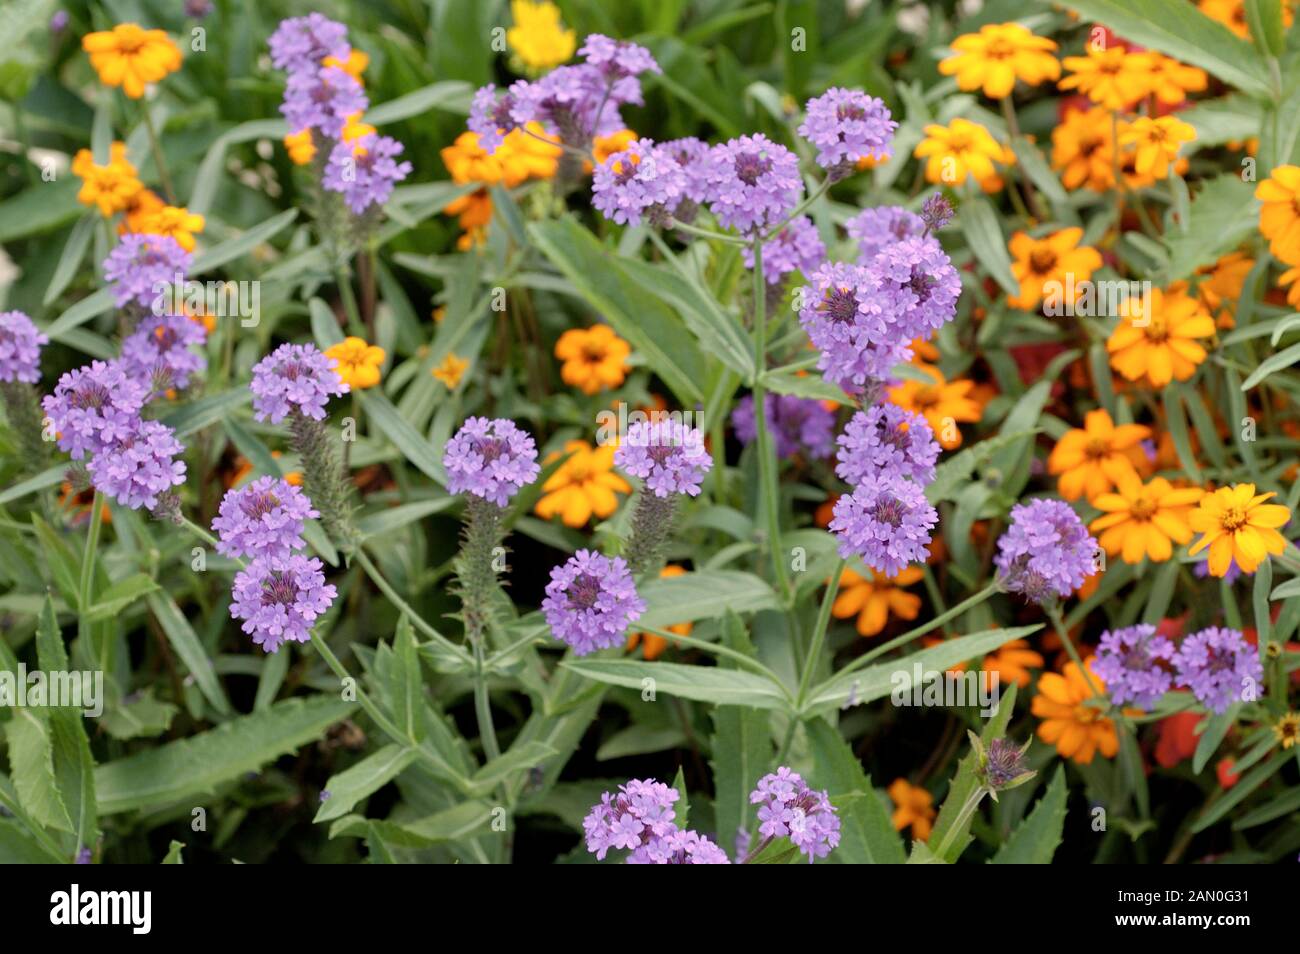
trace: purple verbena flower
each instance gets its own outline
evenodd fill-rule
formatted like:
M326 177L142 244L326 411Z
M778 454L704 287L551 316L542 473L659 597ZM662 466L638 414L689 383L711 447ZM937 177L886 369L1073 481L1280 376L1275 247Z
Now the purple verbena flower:
M531 435L517 427L511 420L498 418L470 417L445 445L443 463L448 475L447 489L451 494L469 493L504 507L517 491L537 478L540 472L535 443Z
M511 85L507 94L510 102L510 117L517 126L533 121L541 122L548 133L559 136L563 143L584 148L593 137L609 135L624 127L618 108L624 104L641 105L642 97L639 81L634 77L614 78L612 85L600 69L589 64L557 67L535 82L520 80Z
M105 280L112 284L116 306L121 307L132 302L151 312L157 312L168 288L182 283L193 259L172 237L152 234L125 234L103 262Z
M733 228L747 235L770 229L794 209L803 190L796 156L785 147L775 143L762 134L740 137L712 147L706 160L704 173L709 186L709 207L714 216L724 227Z
M876 293L893 317L892 322L908 339L927 338L955 316L957 303L961 290L960 279L949 258L937 240L932 237L916 237L894 242L881 249L868 267L877 276Z
M826 249L814 224L808 216L799 216L788 223L762 249L764 280L771 285L778 285L789 273L798 272L806 276L811 274L825 261ZM742 258L747 268L754 269L754 257L752 248L746 247L741 250Z
M921 217L906 209L898 206L882 206L864 209L845 222L847 233L857 244L859 251L857 264L868 265L885 248L903 239L923 236L925 229L925 222Z
M342 24L332 20L317 12L304 16L282 20L268 41L272 63L277 68L293 72L308 71L317 68L323 59L333 56L345 61L350 51L346 27Z
M1230 628L1210 627L1184 638L1173 656L1178 683L1189 688L1200 703L1215 714L1222 714L1235 702L1257 700L1263 691L1263 669L1257 648L1246 641L1242 632Z
M759 834L766 839L788 837L811 862L816 858L825 857L838 845L840 838L840 822L826 792L812 790L798 774L783 766L760 779L750 797L750 803L758 806Z
M322 178L323 188L342 194L351 210L358 215L365 213L371 206L382 206L389 198L395 185L405 179L414 168L408 160L399 162L394 158L402 154L404 146L393 138L376 134L368 134L350 142L337 142L331 151Z
M340 68L331 66L294 72L289 75L284 98L280 108L291 130L315 129L328 139L339 140L349 117L365 112L369 104L363 88L357 80Z
M897 324L898 315L881 292L880 277L867 267L843 263L827 263L813 272L810 285L801 291L800 322L820 353L818 367L829 381L845 386L862 386L868 381L883 381L889 379L893 366L911 359L910 335Z
M594 170L592 190L593 194L592 205L607 218L618 224L639 225L644 217L649 218L652 224L662 223L676 209L684 194L685 178L681 168L671 156L647 138L631 141L625 150L611 155Z
M48 337L39 330L27 315L19 311L0 312L0 382L15 382L36 383L40 377L39 367L41 346L48 343Z
M787 458L802 453L813 459L822 459L830 456L834 446L833 431L836 413L827 409L820 400L789 395L776 395L769 392L765 396L764 406L777 457ZM732 414L732 424L738 439L745 445L752 443L757 437L753 395L746 395L738 403Z
M692 830L675 830L662 837L652 837L644 844L634 849L627 859L627 864L731 864L725 852L711 840Z
M278 424L294 410L314 420L322 420L326 417L325 406L330 396L337 396L348 392L350 388L335 371L337 361L321 353L314 345L282 344L253 367L250 388L253 393L254 419Z
M253 642L269 653L276 652L284 641L307 642L315 620L329 609L337 594L336 587L325 582L321 560L298 555L284 557L257 557L235 576L232 590L231 617L243 620L242 630L253 636Z
M702 479L712 467L712 459L705 447L702 434L699 429L689 427L680 421L671 419L636 423L629 427L615 454L615 464L625 472L643 480L647 488L659 498L680 492L694 497L700 493Z
M1149 712L1172 684L1172 674L1160 666L1160 661L1171 661L1174 654L1174 646L1169 640L1156 634L1156 627L1148 624L1138 624L1102 633L1094 663L1095 674L1104 681L1111 699L1118 705L1131 704Z
M151 392L167 388L184 389L189 383L191 376L202 372L206 367L206 360L203 355L193 349L202 347L206 339L206 331L202 323L185 316L169 315L149 315L141 321L134 332L123 341L119 363L123 370L132 378L149 383Z
M1037 499L1014 506L1010 513L1010 526L998 541L998 553L995 560L1001 582L1009 592L1019 593L1032 602L1045 602L1055 598L1065 598L1080 587L1095 571L1096 543L1070 505L1060 500Z
M514 119L515 97L508 91L499 97L495 85L489 84L479 88L473 98L467 128L477 134L479 146L491 156L502 144L505 135L522 125Z
M75 460L99 453L130 434L135 427L148 393L144 383L128 376L116 362L94 361L89 365L68 372L61 376L52 394L43 398L42 407L58 436L58 446Z
M942 229L950 222L954 215L954 209L946 197L941 192L935 192L930 195L923 204L921 216L924 222L926 234L932 234Z
M159 497L185 481L186 465L174 458L185 450L171 428L155 420L137 420L133 429L94 454L87 468L94 487L127 508L152 510L158 505Z
M797 132L818 148L816 160L822 167L840 174L848 172L857 161L864 158L883 159L891 156L893 132L897 127L883 101L856 90L834 87L806 103L806 117Z
M219 553L230 558L286 557L305 546L302 536L305 520L319 516L308 497L297 487L282 479L263 475L241 488L228 490L220 504L218 516L212 521L212 529L219 537L216 547Z
M844 494L836 501L829 529L839 536L839 553L845 559L858 555L869 568L893 577L911 562L922 562L928 557L931 532L938 520L938 513L926 498L920 485L902 477L880 474L864 477L851 494Z
M643 72L662 73L661 69L647 48L631 42L615 40L601 34L589 34L577 52L588 64L599 69L603 75L612 80L635 76Z
M628 627L638 619L645 610L645 603L638 595L626 562L621 558L610 559L596 552L583 549L578 551L564 564L553 569L541 608L554 637L572 648L576 655L585 655L593 651L620 645L624 640Z
M929 424L923 416L885 402L854 414L837 440L839 445L836 473L852 487L869 476L888 475L911 479L925 486L934 480L936 464L940 449Z
M700 139L693 137L687 137L661 143L658 148L678 163L683 173L683 196L688 201L697 204L704 203L710 194L708 178L707 158L711 147Z
M651 779L641 780L634 779L619 787L618 793L604 793L600 802L589 811L583 823L587 848L602 861L610 849L636 850L654 839L666 838L676 832L674 803L681 798L676 789Z

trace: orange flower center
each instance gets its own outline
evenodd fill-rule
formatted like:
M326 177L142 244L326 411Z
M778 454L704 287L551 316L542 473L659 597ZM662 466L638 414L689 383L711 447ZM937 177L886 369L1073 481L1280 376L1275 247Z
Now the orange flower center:
M1237 506L1233 506L1226 509L1221 516L1221 525L1225 531L1234 532L1246 525L1248 522L1248 513L1242 508Z
M1036 274L1048 274L1057 265L1057 254L1049 249L1038 249L1031 254L1029 262L1031 267Z
M1085 448L1085 456L1091 460L1099 460L1109 456L1111 452L1110 444L1105 438L1099 437L1091 437Z
M1001 37L997 37L990 41L986 48L986 56L992 59L1002 60L1012 57L1015 53L1015 47L1008 41Z
M952 152L958 153L966 151L971 148L972 143L969 133L963 132L953 132L949 138L949 147Z
M1133 502L1130 508L1130 513L1133 519L1140 521L1146 521L1150 519L1157 509L1155 502L1143 495Z
M1168 338L1169 334L1167 323L1163 316L1152 315L1149 324L1145 330L1147 338L1154 342L1163 342Z
M929 408L938 405L940 401L940 395L937 387L926 385L921 385L916 391L914 397L915 404L919 407L924 408Z
M583 360L591 364L600 364L606 359L606 353L604 349L597 345L585 345L583 348Z

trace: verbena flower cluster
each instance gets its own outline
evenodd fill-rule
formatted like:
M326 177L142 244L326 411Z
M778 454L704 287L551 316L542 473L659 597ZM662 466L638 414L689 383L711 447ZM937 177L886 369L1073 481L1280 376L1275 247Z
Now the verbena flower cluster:
M206 369L206 360L200 350L207 338L203 324L184 316L163 314L146 316L123 342L118 362L123 371L134 380L150 382L150 392L187 387L193 377Z
M705 447L702 433L678 420L654 420L632 424L615 453L615 463L622 470L643 480L648 490L661 499L674 494L699 495L701 482L712 466L712 459Z
M1247 641L1240 630L1220 627L1209 627L1184 638L1172 658L1178 682L1191 690L1197 701L1212 712L1223 713L1235 702L1254 701L1262 696L1264 675L1258 649Z
M160 300L165 300L167 289L183 282L193 259L170 235L134 234L123 235L103 263L105 279L112 284L116 304L119 308L132 303L147 312L158 313L156 306Z
M36 383L40 377L39 363L41 347L49 342L48 336L40 332L28 316L20 311L0 311L0 382Z
M253 394L254 420L278 424L291 414L298 414L316 421L323 420L326 415L325 406L330 397L347 393L350 389L335 370L337 361L321 353L314 345L282 344L253 367L250 388Z
M336 587L326 584L321 561L300 555L286 556L258 556L234 577L230 610L232 617L243 620L242 630L251 636L254 643L269 653L276 652L285 641L309 642L314 621L329 609L337 594Z
M223 555L232 558L284 557L305 546L302 536L305 520L320 516L302 490L281 478L262 476L240 488L233 488L224 495L211 527L218 535L217 551Z
M998 552L995 560L1000 582L1010 592L1021 594L1029 601L1042 603L1065 598L1080 587L1096 570L1097 546L1081 520L1069 504L1059 500L1038 499L1014 506L1010 513L1010 526L998 541Z
M579 655L620 645L625 637L628 629L646 610L645 602L638 595L626 561L619 557L612 558L584 549L578 551L563 564L553 569L541 608L553 635Z
M728 864L729 860L724 851L711 841L695 832L680 829L675 822L676 813L673 806L681 799L676 789L654 780L630 780L615 793L604 792L600 803L593 807L583 821L587 849L603 861L609 850L628 850L627 864Z
M534 439L510 420L470 417L445 445L443 463L448 475L448 491L454 494L469 493L502 507L525 485L534 481L540 472Z
M758 806L759 834L765 839L786 837L810 860L826 857L840 842L840 821L827 793L811 789L799 774L781 766L775 773L768 774L759 780L749 799L750 803Z
M837 440L838 445L836 473L851 486L855 486L868 476L877 475L909 479L925 486L934 480L940 448L925 417L892 404L880 404L854 414Z
M824 169L846 171L862 159L881 160L891 155L893 134L897 126L884 102L857 90L834 87L807 103L805 119L797 131L818 149L816 160Z
M1174 655L1174 645L1166 638L1158 635L1155 627L1148 624L1138 624L1133 626L1107 631L1102 634L1094 664L1095 673L1105 682L1108 693L1117 705L1130 704L1149 711L1172 684L1173 674L1160 663L1170 663Z
M813 459L824 459L834 451L835 413L818 400L790 395L779 395L767 393L765 397L766 416L778 458L791 458L801 454ZM745 445L755 442L757 435L753 395L747 395L739 401L732 414L732 424L738 439Z

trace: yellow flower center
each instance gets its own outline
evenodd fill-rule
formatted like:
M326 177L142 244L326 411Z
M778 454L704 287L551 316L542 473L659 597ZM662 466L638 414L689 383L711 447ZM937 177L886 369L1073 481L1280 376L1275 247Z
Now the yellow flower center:
M1248 523L1248 513L1242 508L1238 506L1231 506L1224 511L1221 516L1221 525L1225 531L1234 532L1244 526Z
M1164 317L1159 315L1152 315L1149 324L1145 330L1147 338L1154 342L1163 342L1168 338L1169 332L1168 326Z
M1016 50L1014 45L1003 37L996 37L988 43L986 50L986 56L992 59L1005 59L1010 58L1015 55Z
M1049 249L1038 249L1031 254L1029 262L1031 267L1036 274L1046 274L1050 273L1057 263L1057 254Z
M1140 521L1146 521L1150 519L1157 509L1155 502L1145 496L1141 496L1131 504L1130 513L1133 519Z
M1096 461L1109 456L1111 451L1109 443L1105 438L1099 437L1091 437L1085 448L1085 454L1088 459Z

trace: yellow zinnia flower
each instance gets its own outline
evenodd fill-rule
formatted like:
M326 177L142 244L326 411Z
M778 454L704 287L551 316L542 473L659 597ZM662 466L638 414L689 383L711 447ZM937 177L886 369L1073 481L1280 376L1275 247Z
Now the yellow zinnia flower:
M933 384L926 384L908 377L887 393L891 402L907 410L921 414L930 425L940 445L947 451L962 445L961 431L954 425L958 422L978 422L982 414L982 406L969 395L975 385L971 380L947 381L941 371L936 367L919 363L915 365L933 379Z
M110 217L115 213L127 209L144 188L137 176L135 168L126 158L126 145L122 142L113 142L110 147L109 162L102 166L95 164L92 152L87 149L79 150L74 158L71 166L73 173L82 179L82 186L78 193L78 201L87 206L96 206L105 218Z
M431 371L431 375L442 383L450 390L454 390L459 384L470 363L467 359L463 359L449 351L440 364Z
M335 369L342 381L354 390L363 390L379 384L381 379L381 369L387 353L383 348L369 344L359 337L350 336L326 350L324 354L338 363Z
M1063 90L1075 89L1108 110L1123 110L1143 99L1151 91L1152 77L1152 60L1146 53L1133 53L1118 45L1102 49L1089 44L1086 56L1064 57L1063 66L1072 74L1059 81L1059 88Z
M573 440L566 443L562 452L553 452L545 459L548 464L566 454L570 455L543 485L543 495L535 506L535 513L547 521L558 515L566 526L577 528L584 527L593 515L601 519L611 516L618 507L617 493L632 493L629 484L613 470L615 445L593 447L583 440Z
M138 99L143 96L146 84L154 83L180 68L182 58L180 50L164 31L157 29L146 30L133 23L116 25L111 31L94 32L83 36L82 45L99 76L100 81L108 86L120 86L128 97Z
M1187 65L1155 51L1146 51L1150 70L1147 80L1151 91L1161 103L1168 105L1176 105L1184 101L1187 93L1206 90L1208 80L1207 74L1199 68Z
M512 0L511 8L514 24L506 33L507 43L523 65L530 70L540 72L562 64L572 56L576 47L576 33L564 28L561 22L561 11L554 3L525 0Z
M1216 577L1224 577L1233 562L1245 573L1253 573L1269 554L1278 555L1286 549L1287 541L1277 530L1289 521L1291 514L1286 506L1266 503L1275 493L1256 494L1256 485L1248 483L1219 489L1202 497L1198 508L1189 515L1189 524L1193 530L1204 535L1189 549L1189 555L1194 555L1209 547L1209 572Z
M947 126L931 124L924 127L925 139L914 149L914 156L927 159L925 174L928 182L952 185L962 184L971 175L981 184L999 178L994 163L1011 164L1015 154L995 140L986 128L963 118L956 117Z
M1249 40L1250 35L1245 6L1245 0L1199 0L1198 7L1203 14L1221 23L1242 39ZM1282 0L1282 12L1284 27L1289 30L1294 18L1293 8L1295 0Z
M1106 343L1112 365L1126 380L1137 381L1145 376L1152 386L1162 389L1173 380L1187 381L1207 355L1206 349L1195 340L1215 335L1214 320L1208 315L1199 301L1188 294L1184 285L1179 283L1166 290L1152 289L1139 306L1128 305L1128 316L1122 318Z
M187 208L164 205L162 207L138 217L132 232L170 236L186 251L193 252L195 247L195 233L201 233L205 226L205 220L202 215L190 213Z
M901 589L923 579L923 569L909 565L892 578L866 569L862 574L848 567L842 573L839 592L832 606L832 615L839 620L857 616L857 632L867 638L878 634L885 628L891 613L900 619L909 621L917 618L922 604L921 597Z
M990 98L999 99L1010 95L1018 78L1031 86L1060 77L1060 64L1052 53L1058 46L1053 40L1035 35L1022 25L1012 22L999 24L985 24L978 33L960 35L951 44L954 54L941 61L938 68L943 75L956 75L959 88L965 91L980 89Z
M1255 197L1263 203L1260 213L1260 233L1269 240L1271 253L1287 265L1300 266L1300 166L1288 165L1275 166L1270 177L1260 182L1255 191Z
M1155 119L1148 117L1137 117L1121 135L1121 146L1136 146L1135 169L1139 176L1152 176L1157 179L1166 178L1171 163L1176 157L1182 143L1193 141L1196 137L1195 129L1190 125L1171 116L1165 116Z
M929 839L937 812L933 807L932 795L924 788L912 785L902 778L897 778L887 789L888 794L896 807L891 820L895 829L900 831L910 826L915 840L925 841Z
M1082 495L1089 501L1111 489L1122 475L1136 474L1135 456L1141 454L1140 442L1150 437L1150 429L1144 425L1132 424L1116 427L1109 413L1103 408L1086 413L1084 429L1071 429L1058 440L1048 458L1048 473L1059 476L1058 491L1066 500L1075 501Z
M1300 715L1295 712L1286 712L1273 727L1276 740L1284 750L1293 748L1300 740Z
M596 325L588 329L570 329L561 335L555 346L555 356L562 361L561 376L563 381L589 395L620 386L626 378L626 361L630 354L630 346L607 325Z
M1072 299L1077 299L1082 283L1089 281L1094 270L1102 268L1101 254L1089 246L1077 247L1084 231L1080 228L1071 226L1036 240L1024 232L1016 232L1008 243L1013 261L1010 269L1020 284L1019 295L1007 298L1007 304L1015 308L1034 309L1045 299L1059 298L1058 306L1066 304L1065 296L1073 289ZM1046 287L1054 282L1061 290Z
M1109 556L1119 555L1125 563L1137 564L1146 556L1153 562L1163 562L1171 559L1173 542L1182 545L1191 541L1193 534L1187 521L1191 509L1205 493L1201 488L1175 488L1164 478L1156 477L1144 486L1136 473L1119 474L1116 492L1098 495L1089 502L1104 513L1090 524L1090 530L1100 531L1099 544Z
M283 141L291 161L297 165L307 165L313 160L316 150L313 140L312 130L308 128L295 133L290 133L285 136Z
M1094 698L1093 685L1101 694L1105 693L1105 683L1093 672L1092 659L1086 661L1087 677L1074 662L1067 663L1062 674L1051 672L1041 674L1038 684L1038 691L1031 703L1031 712L1043 720L1037 730L1038 737L1047 744L1054 745L1061 756L1082 764L1090 764L1098 751L1104 758L1113 758L1118 751L1118 738L1113 720L1104 716L1103 710L1087 703Z

